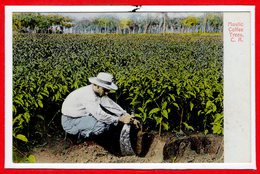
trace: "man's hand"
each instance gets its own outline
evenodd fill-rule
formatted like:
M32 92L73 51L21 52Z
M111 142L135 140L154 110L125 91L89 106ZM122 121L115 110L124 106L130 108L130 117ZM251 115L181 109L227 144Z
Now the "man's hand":
M135 119L131 122L137 127L135 128L139 128L137 129L141 128L141 123L136 119Z
M127 113L123 115L124 116L119 117L119 121L123 123L128 124L134 121L134 116L131 115Z
M127 124L133 124L137 127L135 128L140 128L141 126L140 122L136 119L134 119L134 115L131 115L127 113L123 115L124 116L119 117L119 121L124 123Z

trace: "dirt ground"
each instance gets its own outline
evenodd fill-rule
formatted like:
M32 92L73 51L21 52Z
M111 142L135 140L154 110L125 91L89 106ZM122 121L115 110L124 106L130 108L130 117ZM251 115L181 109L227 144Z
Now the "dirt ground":
M33 154L36 158L36 163L163 163L168 162L191 163L199 162L200 163L209 163L213 162L218 163L224 161L223 152L223 143L221 146L220 151L218 156L207 153L199 153L194 150L186 148L181 155L176 162L176 157L171 157L175 159L165 161L164 157L164 148L167 141L169 141L169 135L165 136L160 136L155 134L150 144L149 150L144 157L132 156L119 156L111 153L105 148L101 145L97 143L93 140L85 140L78 144L73 143L70 139L64 139L64 137L54 138L56 139L51 138L45 145L39 146L33 149Z

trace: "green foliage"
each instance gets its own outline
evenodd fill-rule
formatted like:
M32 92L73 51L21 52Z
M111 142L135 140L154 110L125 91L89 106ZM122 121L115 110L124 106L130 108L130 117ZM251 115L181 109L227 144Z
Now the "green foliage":
M149 14L145 15L141 15L138 13L134 13L127 17L121 17L111 14L101 14L94 18L90 18L72 22L76 25L73 29L72 33L115 33L119 34L153 33L182 33L180 32L188 33L186 32L192 33L211 32L221 33L223 25L223 18L222 13L206 13L199 17L192 16L182 17L178 17L170 15L171 13L162 12L155 16Z
M126 18L123 19L122 18L119 22L120 27L124 29L125 28L131 27L129 26L132 25L133 21L133 20Z
M67 95L73 90L88 84L88 77L95 76L100 72L104 71L112 73L119 88L116 92L111 93L111 97L129 112L133 111L142 121L145 129L153 129L161 131L199 131L206 133L223 134L223 43L220 35L166 35L65 35L25 34L14 34L13 39L13 132L15 142L21 141L26 144L35 142L36 135L43 139L50 123L55 115L59 115L62 103ZM59 119L55 124L60 125Z
M191 27L195 26L199 24L199 19L193 16L188 16L190 17L187 17L182 20L181 21L181 25L185 26L186 27Z
M33 31L41 33L47 33L49 28L56 25L65 27L69 28L72 27L72 19L68 18L69 17L64 17L60 15L52 14L47 15L43 15L39 13L14 13L13 16L13 31L26 32L33 32Z
M219 27L223 26L223 18L222 20L223 16L221 15L216 15L210 14L206 16L206 19L209 25L215 28L219 28Z
M36 159L34 155L27 155L20 151L17 150L19 149L15 149L13 152L13 162L16 163L35 163L36 161Z
M27 137L21 134L19 134L15 136L15 138L20 140L26 143L28 142L28 139L26 138Z

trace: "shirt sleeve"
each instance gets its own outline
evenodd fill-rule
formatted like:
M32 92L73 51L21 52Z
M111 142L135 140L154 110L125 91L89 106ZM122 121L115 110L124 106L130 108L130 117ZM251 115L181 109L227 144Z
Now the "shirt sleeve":
M112 114L109 114L104 111L103 111L101 107L99 107L97 111L96 117L94 117L98 120L107 124L113 124L117 125L119 117L111 115Z
M100 103L102 107L103 107L118 117L126 113L127 112L120 107L120 106L107 96L105 96L101 98L101 103Z
M119 117L109 114L104 111L103 110L100 105L100 102L94 102L88 101L87 104L88 107L85 108L85 112L87 113L91 113L97 120L103 122L107 124L115 124L115 126L118 122Z

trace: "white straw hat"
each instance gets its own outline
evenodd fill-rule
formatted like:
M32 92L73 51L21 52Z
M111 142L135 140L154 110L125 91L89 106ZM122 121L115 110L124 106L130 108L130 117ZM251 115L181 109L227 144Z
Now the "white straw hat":
M117 85L113 83L113 75L109 73L101 72L96 76L98 77L90 77L89 80L92 84L95 84L104 88L111 90L116 90L118 89Z

